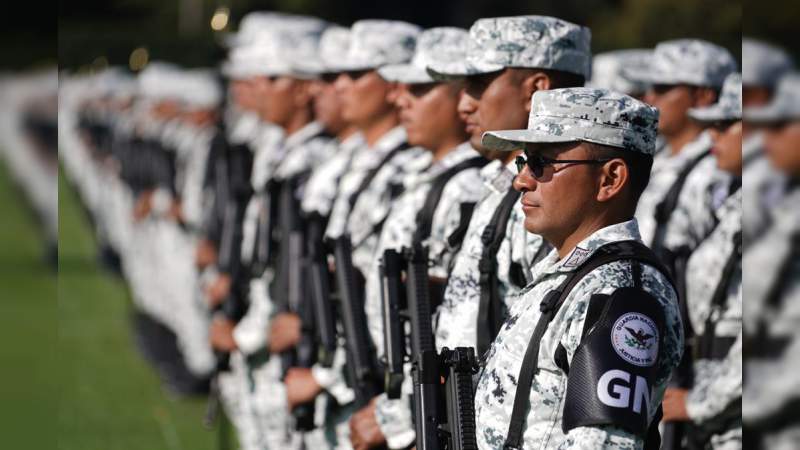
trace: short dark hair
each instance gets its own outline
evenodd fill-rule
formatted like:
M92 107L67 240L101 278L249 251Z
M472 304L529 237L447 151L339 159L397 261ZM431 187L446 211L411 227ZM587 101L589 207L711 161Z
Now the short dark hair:
M555 89L575 87L582 87L585 83L585 76L559 70L531 68L520 68L514 67L515 70L518 71L522 79L537 72L545 74L550 79L550 89Z
M569 88L576 87L583 87L586 81L583 75L563 71L550 69L542 69L542 72L548 76L551 82L551 89Z
M634 207L637 204L640 197L649 183L653 161L653 156L641 152L626 150L614 147L593 143L586 143L592 158L599 159L622 159L628 168L630 183L630 199Z

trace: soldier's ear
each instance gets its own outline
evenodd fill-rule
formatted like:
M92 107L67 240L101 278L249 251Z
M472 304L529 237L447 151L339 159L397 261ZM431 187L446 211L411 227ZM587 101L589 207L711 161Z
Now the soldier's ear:
M597 197L597 201L601 202L607 202L614 198L619 196L629 182L630 175L627 164L620 158L615 158L602 165L601 169L601 173L599 181L599 187Z
M694 107L704 107L709 106L716 103L718 97L717 93L714 89L706 87L699 87L695 89L694 98Z
M529 113L531 109L531 103L530 101L533 94L538 91L551 89L551 81L549 76L543 72L539 71L534 71L524 78L522 82L522 94L525 100L526 109Z

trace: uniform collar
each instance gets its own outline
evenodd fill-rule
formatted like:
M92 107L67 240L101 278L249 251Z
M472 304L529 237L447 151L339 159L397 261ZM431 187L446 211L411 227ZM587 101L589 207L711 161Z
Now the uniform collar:
M284 144L286 148L292 148L302 144L319 135L324 131L324 127L320 122L312 121L299 129L287 137Z
M633 219L628 221L608 226L596 231L582 241L563 259L559 259L558 253L555 249L533 270L541 275L552 274L558 272L572 272L578 268L602 247L611 243L634 240L641 242L637 219Z
M433 164L428 172L432 178L447 170L467 160L480 156L480 155L477 151L473 149L469 142L464 142L456 147L448 153L440 160Z
M397 126L387 132L377 140L373 147L376 153L383 155L403 144L407 139L406 130L401 126Z
M511 188L513 180L516 175L516 165L512 162L504 166L500 160L493 160L481 169L480 175L483 182L490 190L496 193L504 194Z
M365 142L363 134L359 132L355 132L349 136L340 143L340 151L354 151L356 148L365 146Z
M737 214L741 218L742 208L742 190L740 186L736 191L726 198L720 207L714 212L718 220L721 221L726 217L732 214Z

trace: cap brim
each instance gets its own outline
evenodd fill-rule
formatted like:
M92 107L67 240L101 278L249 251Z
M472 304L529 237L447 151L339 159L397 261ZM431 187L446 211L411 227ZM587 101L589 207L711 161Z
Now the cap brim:
M697 121L702 122L733 121L742 119L741 114L737 116L734 116L717 104L704 108L693 108L689 109L688 114L691 118Z
M344 72L349 72L369 70L373 70L378 69L381 65L370 64L366 64L358 62L354 62L342 60L334 63L327 66L327 72L335 72L339 73Z
M773 104L764 107L756 108L746 108L744 111L744 120L750 123L757 124L775 123L798 118L800 115L793 115Z
M381 77L388 81L409 84L419 84L432 83L436 81L430 76L426 70L412 64L398 64L380 67L377 71Z
M485 132L482 136L482 145L489 149L500 151L513 151L523 149L527 143L556 143L573 142L577 141L574 137L560 136L538 132L534 130L523 129L525 130L511 130L493 131Z
M463 61L452 62L443 64L441 63L433 63L427 67L427 71L431 78L437 81L449 81L466 77L496 72L502 70L506 67L500 64L482 63L475 63L462 60Z

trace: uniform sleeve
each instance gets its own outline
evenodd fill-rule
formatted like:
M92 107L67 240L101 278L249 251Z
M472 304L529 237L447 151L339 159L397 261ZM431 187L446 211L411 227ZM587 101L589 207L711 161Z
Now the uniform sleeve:
M401 398L395 400L389 399L385 393L379 395L376 402L376 408L375 413L378 424L387 441L387 446L391 449L406 448L416 441L416 433L412 417L412 412L409 406L413 388L412 378L408 368L411 365L406 364L404 370L406 374L403 382Z
M273 306L272 302L268 297L267 280L263 277L251 281L249 293L251 302L246 314L233 330L233 337L239 350L246 355L250 355L267 347L268 343L268 332L273 310Z
M675 210L671 215L665 238L665 246L673 252L683 247L693 251L708 235L713 229L716 224L714 196L716 192L728 183L729 179L717 170L713 158L709 157L700 163L690 175L681 193Z
M619 428L608 426L600 426L596 427L581 427L573 429L568 433L565 441L559 446L559 450L596 450L607 449L612 450L639 449L643 447L643 439L636 436Z
M346 362L346 354L343 346L339 345L335 351L333 365L329 368L316 364L312 368L312 375L317 383L326 391L333 396L339 405L345 405L353 401L355 397L353 390L348 387L344 375L344 366Z
M686 403L687 412L692 420L697 423L702 423L722 413L727 406L738 399L742 398L742 336L741 331L737 339L724 360L713 368L707 376L696 380L696 384L689 392Z

